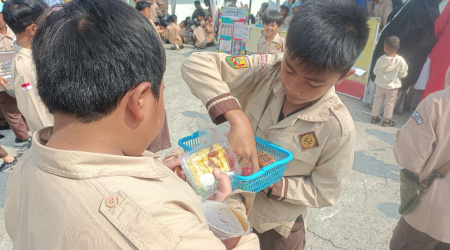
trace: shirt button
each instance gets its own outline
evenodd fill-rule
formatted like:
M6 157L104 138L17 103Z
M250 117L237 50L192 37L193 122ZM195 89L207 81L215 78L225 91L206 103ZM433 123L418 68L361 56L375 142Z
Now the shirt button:
M339 104L334 106L334 110L339 110L343 107Z
M112 195L113 196L109 196L106 200L105 203L107 207L112 208L116 206L118 202L118 200L116 196Z
M265 139L269 139L270 136L269 133L265 133L264 136Z

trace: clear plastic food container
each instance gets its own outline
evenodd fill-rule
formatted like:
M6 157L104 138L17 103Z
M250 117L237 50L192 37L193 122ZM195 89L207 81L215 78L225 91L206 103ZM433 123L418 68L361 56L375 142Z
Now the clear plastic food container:
M240 168L235 155L232 151L228 143L227 139L223 139L189 152L180 157L182 167L190 184L199 196L205 199L213 195L218 191L217 182L213 174L214 169L217 168L222 172L226 173L230 178L233 183L236 174L240 174Z

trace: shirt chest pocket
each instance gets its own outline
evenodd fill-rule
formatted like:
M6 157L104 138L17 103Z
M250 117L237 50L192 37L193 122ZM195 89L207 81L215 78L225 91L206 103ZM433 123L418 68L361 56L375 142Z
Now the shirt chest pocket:
M174 249L180 240L180 238L144 210L124 193L120 191L104 198L101 205L100 210L103 215L130 241L139 249Z

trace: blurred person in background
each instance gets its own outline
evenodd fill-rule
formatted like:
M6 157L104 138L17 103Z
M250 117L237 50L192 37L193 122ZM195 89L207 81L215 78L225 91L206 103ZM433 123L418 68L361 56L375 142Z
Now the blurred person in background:
M381 19L380 26L380 30L382 30L387 23L388 17L391 13L393 9L393 5L391 0L369 0L366 6L366 10L369 16L372 17L377 17Z

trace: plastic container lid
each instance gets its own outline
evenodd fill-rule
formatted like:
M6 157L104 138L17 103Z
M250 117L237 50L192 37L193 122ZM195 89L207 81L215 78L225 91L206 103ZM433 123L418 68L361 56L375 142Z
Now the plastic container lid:
M202 203L202 207L208 223L210 229L214 234L218 238L222 240L228 239L245 235L252 233L252 227L250 223L246 217L239 212L224 203L215 201L206 201Z

